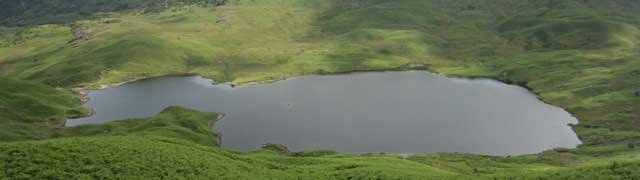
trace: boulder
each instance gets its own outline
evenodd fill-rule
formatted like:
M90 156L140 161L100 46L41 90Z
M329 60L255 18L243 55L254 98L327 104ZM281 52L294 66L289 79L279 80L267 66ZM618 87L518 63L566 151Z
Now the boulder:
M220 6L226 4L227 0L216 0L215 2L217 6Z
M263 145L262 149L267 150L268 150L284 154L286 154L290 153L289 148L281 144L276 144L268 143L264 145Z

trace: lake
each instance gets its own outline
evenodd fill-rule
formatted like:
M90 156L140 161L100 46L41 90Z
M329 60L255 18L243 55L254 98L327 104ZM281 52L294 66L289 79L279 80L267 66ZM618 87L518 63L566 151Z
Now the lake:
M167 77L142 80L107 89L91 91L87 96L91 99L84 106L94 108L95 116L68 120L66 126L105 122L118 119L153 116L169 105L178 105L203 111L222 112L227 115L215 124L214 130L222 135L222 147L240 150L254 150L267 143L283 144L293 150L325 149L357 153L375 152L402 153L458 152L491 155L516 155L537 153L558 147L574 148L581 143L568 124L577 124L577 119L562 109L542 102L531 92L524 88L488 79L469 79L445 77L422 71L407 71L403 72L372 72L337 75L309 75L266 84L232 87L226 83L213 85L213 81L199 76Z

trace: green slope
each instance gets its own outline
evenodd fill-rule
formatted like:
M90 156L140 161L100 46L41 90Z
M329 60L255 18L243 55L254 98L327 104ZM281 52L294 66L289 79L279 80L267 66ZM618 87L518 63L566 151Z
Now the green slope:
M255 161L280 159L303 167L289 166L290 171L264 171L263 175L273 177L340 178L401 178L404 174L418 179L433 177L420 171L436 168L432 176L461 177L500 177L513 176L546 179L605 178L631 179L638 167L635 157L640 140L640 40L640 2L629 0L602 1L596 0L552 0L530 1L508 0L328 0L288 0L232 1L223 6L212 6L213 1L187 1L183 0L89 1L59 0L51 1L20 0L0 2L0 15L0 140L5 141L44 139L56 137L128 134L132 132L145 132L151 125L139 120L122 121L105 125L71 129L60 128L65 117L86 114L86 110L78 107L78 97L63 89L74 87L98 87L142 78L178 74L199 74L216 80L237 83L271 80L306 74L338 73L351 71L421 69L452 75L472 77L489 77L528 87L540 95L542 100L566 109L581 121L574 128L585 145L576 149L551 151L538 155L522 156L507 160L490 157L459 155L427 155L408 158L425 166L420 166L392 156L372 157L352 157L374 165L362 167L342 164L345 168L330 168L333 162L348 163L332 158L311 160L259 153L240 153L239 157L263 158ZM189 132L192 128L174 128L187 125L202 126L204 121L165 114L147 121L172 121L167 127L152 134L110 137L90 137L6 144L2 146L29 149L36 149L78 141L86 143L105 141L103 149L115 148L111 143L134 147L149 146L164 139L180 138L212 145L216 135L197 136ZM155 137L136 146L128 138L145 139ZM264 170L264 166L241 165L246 171L257 169ZM49 152L32 150L26 156L40 156ZM238 153L207 147L211 151L234 154ZM169 156L166 151L157 151L156 156ZM60 159L71 154L61 149ZM184 145L183 150L191 152L192 145ZM94 156L85 151L76 155ZM190 159L185 161L210 161L201 159ZM239 177L245 174L239 173L228 177ZM257 177L261 174L252 174L245 177ZM223 171L233 174L236 170Z
M156 12L170 6L192 4L203 6L211 6L220 4L215 0L16 0L12 1L4 1L0 2L0 25L9 26L22 26L59 23L71 23L78 20L87 19L94 19L107 16L111 13L128 11L147 12Z
M157 115L147 119L134 119L117 121L103 125L83 126L60 130L61 135L78 134L86 137L69 137L50 140L7 143L0 143L0 178L27 179L157 179L165 178L172 179L466 179L470 178L477 179L555 179L559 178L572 179L592 178L603 179L628 179L639 178L640 153L622 153L615 156L597 159L581 156L575 157L584 162L559 164L559 160L568 154L556 152L549 152L544 154L505 158L455 154L420 155L407 157L391 155L374 154L356 155L326 151L290 152L272 148L250 152L237 152L215 147L215 134L208 130L210 126L217 118L217 114L200 112L177 107L169 107Z
M58 90L42 84L12 79L0 78L0 141L11 141L33 139L45 139L51 136L52 130L63 126L64 122L67 117L80 116L88 113L86 109L79 107L80 101L76 96L65 90Z
M116 121L98 125L85 125L67 128L57 129L52 135L53 138L69 137L76 136L110 136L133 135L149 135L169 137L182 139L205 145L215 146L219 144L217 135L211 132L211 127L220 117L218 113L210 113L200 112L179 107L168 107L154 117L139 119L132 119Z

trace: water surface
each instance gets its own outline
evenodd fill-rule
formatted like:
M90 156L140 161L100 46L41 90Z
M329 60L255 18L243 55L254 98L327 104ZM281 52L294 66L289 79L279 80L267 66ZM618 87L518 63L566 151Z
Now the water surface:
M84 105L96 109L96 114L91 117L69 120L66 125L71 126L90 123L101 123L116 119L152 116L168 106L177 105L205 111L225 112L226 117L215 125L215 131L222 134L222 147L244 150L254 150L266 143L286 144L291 150L324 149L358 153L369 152L410 153L456 152L496 155L514 155L536 153L557 147L576 147L580 142L568 124L577 123L576 119L562 109L540 102L534 94L523 88L487 79L474 80L444 77L418 71L403 72L379 72L318 76L303 76L273 83L231 88L226 84L212 85L212 81L198 76L182 77L167 77L140 81L108 89L91 91L89 95L91 100Z

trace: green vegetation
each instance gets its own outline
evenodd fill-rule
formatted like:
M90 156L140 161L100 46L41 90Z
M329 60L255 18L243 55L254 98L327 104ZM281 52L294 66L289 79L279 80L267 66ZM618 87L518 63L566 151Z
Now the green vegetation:
M93 19L108 16L110 13L128 11L141 12L156 12L170 6L194 4L204 6L219 5L218 1L214 0L115 0L49 0L45 1L39 0L18 0L14 1L4 1L0 2L0 25L11 26L20 26L59 23L71 23L78 20L87 19Z
M187 140L205 145L216 146L219 144L217 135L210 132L214 122L219 119L219 113L211 113L199 112L179 107L168 107L157 115L150 118L122 120L107 123L100 125L85 125L59 129L51 136L55 138L75 136L110 136L133 135L149 135L170 137Z
M80 100L75 97L72 93L64 90L57 90L42 84L4 78L0 78L0 141L11 141L33 139L45 139L50 137L52 132L57 128L62 127L67 117L80 116L89 113L85 109L78 107Z
M530 1L508 0L286 0L230 1L225 6L213 6L214 1L177 0L93 1L53 0L49 1L21 0L0 2L0 141L10 141L58 138L53 140L5 143L0 146L0 176L21 177L97 178L104 177L184 177L205 176L236 179L261 177L276 179L409 179L471 178L592 179L639 179L640 112L640 2L629 0L602 1L592 0L548 0ZM545 101L566 109L581 121L574 128L585 145L576 149L551 151L540 154L506 158L453 154L418 155L405 158L389 155L354 155L324 151L292 153L277 145L252 153L240 153L207 146L217 144L215 134L207 134L209 118L217 114L203 114L179 108L170 108L156 117L65 129L61 127L65 117L87 114L87 110L79 107L80 99L66 89L74 87L96 87L148 77L195 73L220 81L229 81L240 84L302 75L390 69L422 69L455 76L489 77L529 87ZM78 164L85 164L86 169L76 168Z
M577 162L565 160L559 161L573 155L560 151L552 151L541 154L506 158L456 154L419 155L406 157L395 155L374 154L356 155L328 151L288 152L278 145L267 145L264 149L251 152L237 152L214 147L217 143L213 132L209 131L209 125L217 120L217 114L200 112L177 107L169 107L157 115L147 119L132 119L112 122L102 125L89 125L60 130L60 134L85 136L83 137L70 137L39 141L28 141L0 144L0 177L9 177L17 179L141 179L179 178L192 179L210 178L219 179L412 179L491 179L495 178L527 179L532 178L547 179L561 177L567 179L595 178L600 179L631 179L640 177L637 170L640 166L640 152L624 153L602 158L593 158L586 156L575 156Z

